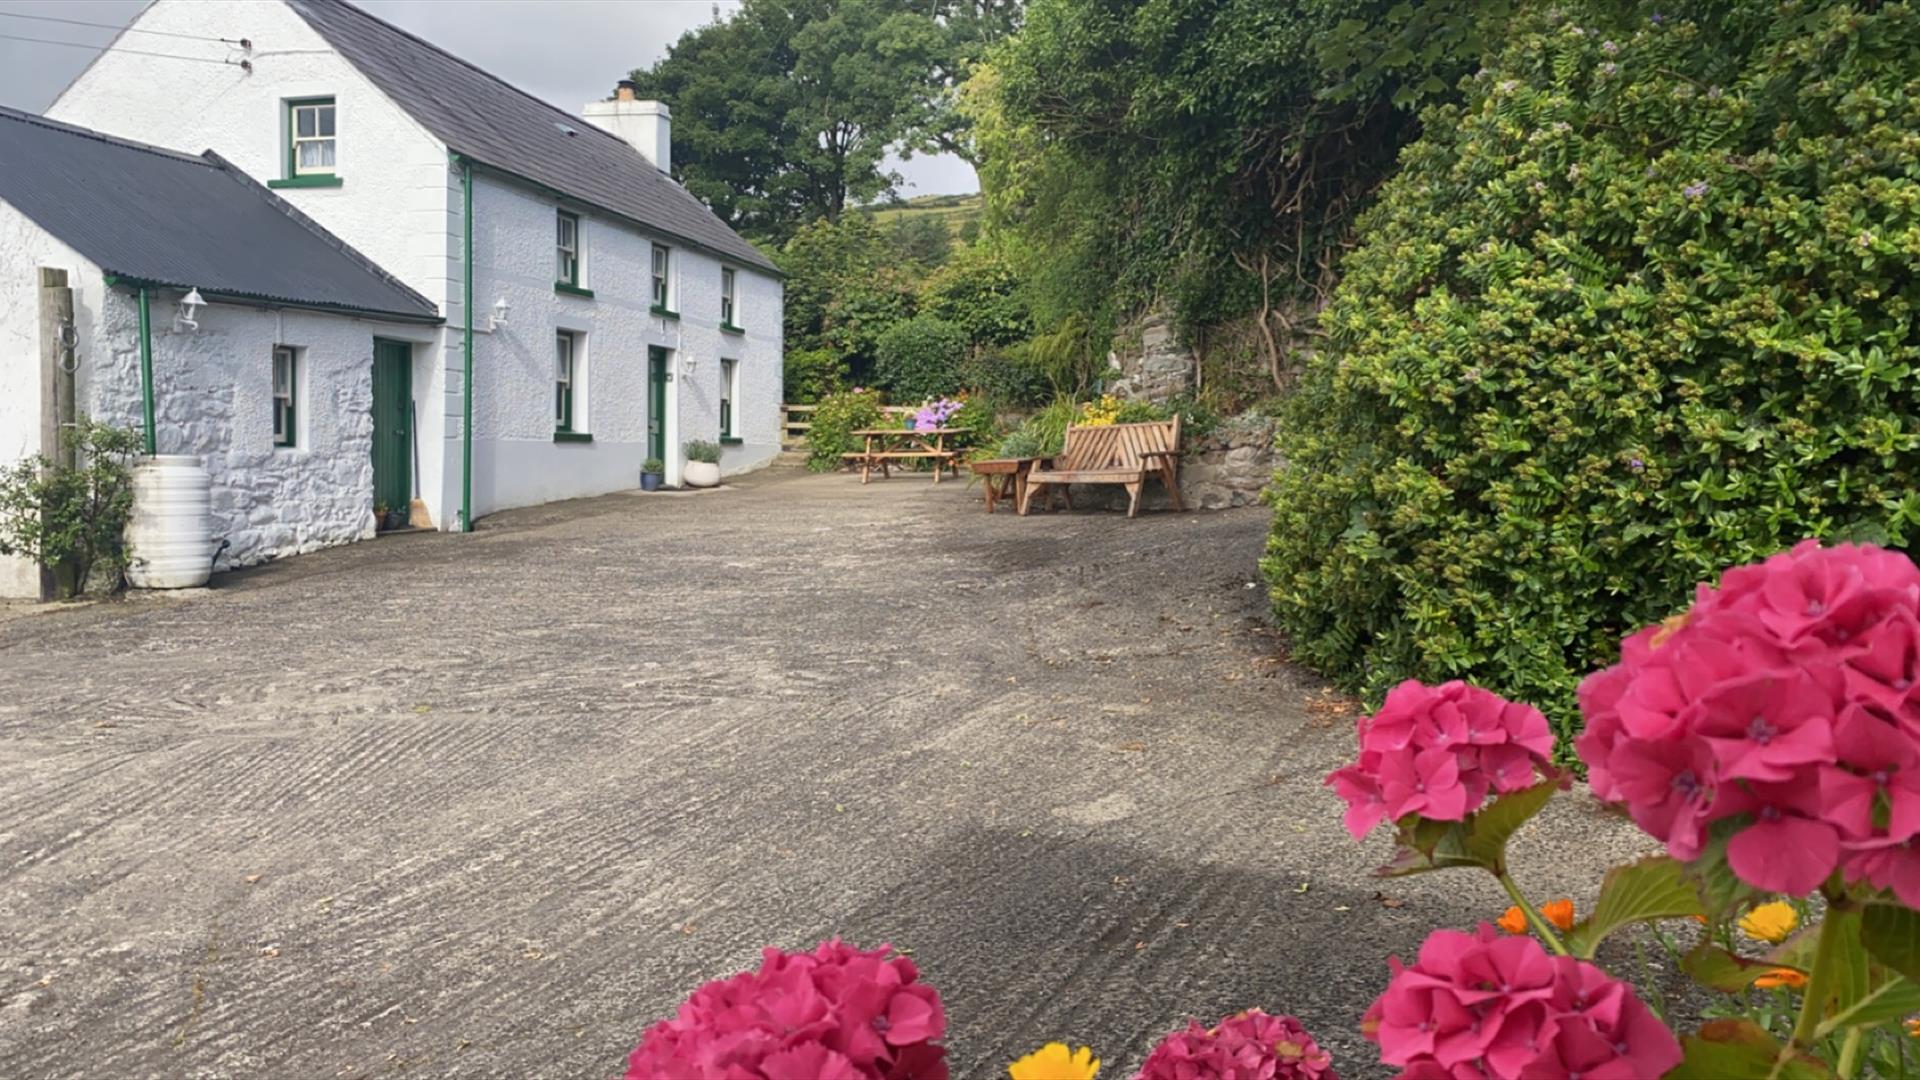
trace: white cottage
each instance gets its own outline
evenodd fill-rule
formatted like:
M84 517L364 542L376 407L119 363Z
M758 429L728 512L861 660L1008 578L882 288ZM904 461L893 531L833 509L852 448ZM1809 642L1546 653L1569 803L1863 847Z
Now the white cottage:
M380 435L399 420L406 403L381 396L374 375L385 366L404 366L439 342L441 317L435 306L217 155L189 155L114 138L0 107L0 466L57 449L60 427L78 412L149 433L151 453L195 455L211 473L214 535L227 541L222 566L242 565L372 536ZM26 560L0 556L0 596L33 597L42 593L41 571Z
M459 530L494 510L635 487L644 458L662 458L668 484L678 483L688 439L721 442L723 472L734 473L768 464L778 452L782 354L782 284L775 265L670 178L670 115L660 103L634 101L629 87L576 118L341 0L155 0L101 56L50 107L50 117L181 150L212 148L436 305L446 326L375 390L408 400L416 429L395 436L418 447L417 460L375 458L375 489L390 501L415 488L434 527ZM151 34L170 34L168 52L214 61L198 63L148 56Z

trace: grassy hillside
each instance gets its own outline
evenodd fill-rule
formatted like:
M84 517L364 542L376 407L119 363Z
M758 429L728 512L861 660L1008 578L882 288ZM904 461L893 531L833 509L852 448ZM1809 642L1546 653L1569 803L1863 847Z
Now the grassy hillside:
M978 193L966 194L923 195L898 203L885 204L867 208L867 212L883 227L903 218L922 217L937 218L946 224L950 233L957 237L963 225L970 221L978 221L982 211L982 199Z

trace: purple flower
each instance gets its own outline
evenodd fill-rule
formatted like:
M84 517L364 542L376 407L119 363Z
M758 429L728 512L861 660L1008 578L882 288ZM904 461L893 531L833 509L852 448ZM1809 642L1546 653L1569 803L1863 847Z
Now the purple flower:
M1643 472L1645 468L1645 463L1642 458L1635 456L1629 460L1628 466L1631 471L1637 473Z
M1664 17L1661 12L1655 11L1650 15L1650 22L1656 25L1664 24Z
M1705 195L1709 189L1709 183L1704 180L1700 180L1686 186L1682 190L1683 195L1691 199L1698 199Z
M1611 61L1602 63L1599 67L1600 72L1604 75L1612 76L1617 70L1617 65Z
M1619 46L1613 40L1607 40L1602 43L1601 47L1602 51L1608 55L1615 55L1619 50Z

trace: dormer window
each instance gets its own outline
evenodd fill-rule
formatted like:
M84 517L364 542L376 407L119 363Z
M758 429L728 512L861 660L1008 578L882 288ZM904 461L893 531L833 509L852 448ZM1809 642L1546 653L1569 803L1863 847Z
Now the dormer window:
M291 142L291 175L333 175L336 169L336 110L333 98L289 101Z

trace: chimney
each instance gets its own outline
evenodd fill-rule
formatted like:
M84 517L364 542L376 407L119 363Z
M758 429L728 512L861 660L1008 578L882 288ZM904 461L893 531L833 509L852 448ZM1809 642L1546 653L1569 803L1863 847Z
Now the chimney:
M671 115L665 102L637 100L635 83L624 79L618 83L613 100L588 103L582 111L586 121L628 142L644 157L662 171L671 172Z

